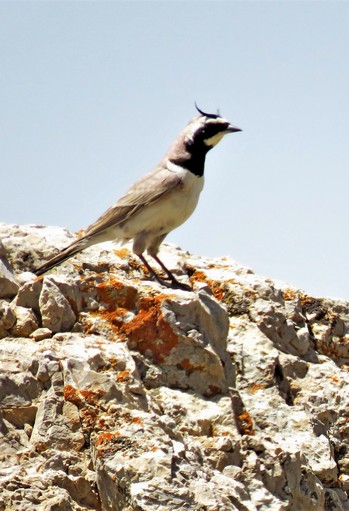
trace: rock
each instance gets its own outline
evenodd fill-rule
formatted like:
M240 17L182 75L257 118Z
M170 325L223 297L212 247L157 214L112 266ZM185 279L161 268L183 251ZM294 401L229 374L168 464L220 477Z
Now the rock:
M3 244L0 239L0 298L13 297L17 292L19 287L14 272L9 263L6 256L6 252Z
M40 341L44 339L50 338L52 336L52 332L50 329L46 328L39 328L37 329L31 333L29 337L36 341Z
M74 236L66 230L58 227L32 226L29 225L25 226L13 225L9 226L5 224L0 223L0 238L4 245L11 264L15 271L19 273L33 270L55 253L73 241Z
M39 279L29 271L72 240L74 236L59 228L1 225L0 230L7 255L16 272L16 290L0 299L0 509L25 511L62 509L73 510L154 511L158 509L246 511L349 511L349 347L349 302L310 297L288 285L258 276L227 258L210 259L192 256L166 244L163 248L164 262L176 273L187 272L194 291L169 290L145 278L144 269L128 249L110 243L92 247Z
M42 287L39 299L39 305L42 321L43 328L48 328L52 333L69 331L75 323L76 319L75 315L68 301L53 280L48 277L44 277L44 281Z
M30 309L24 307L18 306L13 306L13 309L16 320L14 325L10 331L11 335L18 337L29 337L32 332L38 328L38 322L34 312Z
M14 301L16 305L24 307L33 309L36 313L40 314L39 300L42 289L43 283L43 279L39 279L33 274L26 272L27 278L21 284L17 294Z
M16 317L15 313L13 309L8 302L4 300L0 300L0 338L6 337L11 329L14 325L16 321Z

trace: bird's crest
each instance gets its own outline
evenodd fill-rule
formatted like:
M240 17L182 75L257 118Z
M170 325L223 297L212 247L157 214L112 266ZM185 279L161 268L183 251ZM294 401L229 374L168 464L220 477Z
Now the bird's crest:
M197 105L196 101L195 103L195 107L200 114L209 118L217 119L215 118L221 117L219 110L217 110L217 114L211 114L203 112Z

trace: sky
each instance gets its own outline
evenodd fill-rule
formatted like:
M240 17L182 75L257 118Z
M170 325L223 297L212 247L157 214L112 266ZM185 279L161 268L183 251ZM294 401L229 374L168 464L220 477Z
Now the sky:
M11 1L0 1L0 160L1 184L0 221L12 224L58 225L76 231L91 224L139 178L158 163L172 141L195 114L194 101L203 111L219 113L244 131L226 136L207 156L204 187L197 210L187 222L168 236L167 240L194 254L217 257L228 256L262 275L287 282L311 295L349 299L348 185L349 155L349 2L325 1L65 1Z

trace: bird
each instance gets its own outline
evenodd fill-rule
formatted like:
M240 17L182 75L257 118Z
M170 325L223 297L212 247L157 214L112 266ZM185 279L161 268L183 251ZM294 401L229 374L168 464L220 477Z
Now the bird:
M39 276L92 245L111 240L122 242L133 240L133 253L138 256L151 275L163 286L190 291L192 287L179 281L158 257L159 248L167 235L187 220L195 210L204 184L204 171L206 154L227 134L242 131L222 117L219 112L212 114L204 112L195 104L198 115L191 119L184 129L174 141L161 161L153 170L135 182L128 191L84 231L82 235L52 258L33 271ZM149 263L145 257L145 251L160 267L167 277L160 276Z

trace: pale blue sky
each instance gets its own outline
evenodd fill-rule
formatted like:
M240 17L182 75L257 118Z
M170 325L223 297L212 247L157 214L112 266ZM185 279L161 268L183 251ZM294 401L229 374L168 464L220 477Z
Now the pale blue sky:
M348 183L349 157L349 2L153 1L79 1L12 1L0 1L0 144L1 186L0 221L21 224L48 224L64 226L74 231L87 226L127 190L128 186L157 163L171 142L194 114L194 100L205 111L219 111L231 122L242 128L244 132L227 136L206 158L206 184L199 206L189 221L167 239L194 253L212 256L228 255L261 274L289 282L311 294L349 298Z

